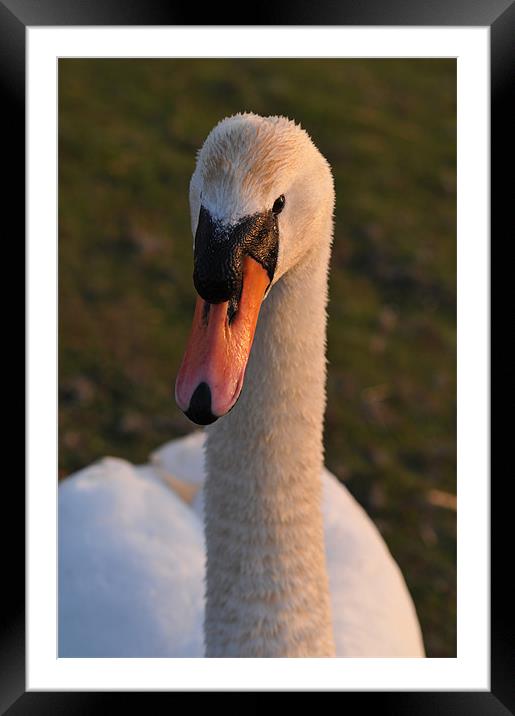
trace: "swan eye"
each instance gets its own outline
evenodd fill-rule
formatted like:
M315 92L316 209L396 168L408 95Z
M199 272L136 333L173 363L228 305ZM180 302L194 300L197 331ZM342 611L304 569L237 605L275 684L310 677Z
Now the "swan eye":
M283 210L285 203L285 197L284 195L280 195L275 201L272 208L272 211L274 215L278 215Z

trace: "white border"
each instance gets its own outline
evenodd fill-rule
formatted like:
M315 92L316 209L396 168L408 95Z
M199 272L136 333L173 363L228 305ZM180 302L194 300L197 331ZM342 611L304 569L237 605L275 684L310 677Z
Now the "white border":
M163 28L27 28L28 228L28 357L27 610L27 689L165 690L176 689L227 689L480 690L489 690L489 525L488 364L489 120L489 28L303 28ZM458 57L458 625L458 655L457 659L268 659L56 659L56 482L57 306L56 59L63 56L118 57L284 56L303 57Z

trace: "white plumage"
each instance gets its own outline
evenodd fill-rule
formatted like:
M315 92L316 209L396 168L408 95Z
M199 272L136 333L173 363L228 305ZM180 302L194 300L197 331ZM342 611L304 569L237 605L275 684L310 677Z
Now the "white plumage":
M123 460L107 458L79 472L62 483L59 489L59 657L202 657L204 652L202 630L204 599L204 549L202 515L203 453L204 433L200 431L166 444L152 455L148 465L136 467ZM373 523L343 485L326 469L323 474L323 513L336 653L339 657L386 657L423 656L423 646L414 607L398 567Z
M323 466L323 419L325 408L325 358L327 290L334 198L331 168L304 130L287 119L246 114L223 120L210 134L198 156L190 187L192 229L195 236L201 205L227 227L254 212L268 217L278 195L287 197L283 212L274 219L278 238L278 261L260 312L240 398L232 410L201 432L168 444L152 454L148 465L137 467L111 457L65 480L59 490L59 656L350 656L424 656L419 624L403 577L374 525L347 490ZM198 324L201 337L219 326L221 336L230 337L233 328L215 300ZM219 391L241 346L238 342L218 373L205 373ZM197 373L186 374L182 409L186 412ZM187 356L194 362L203 349L200 342ZM242 307L251 276L245 274Z

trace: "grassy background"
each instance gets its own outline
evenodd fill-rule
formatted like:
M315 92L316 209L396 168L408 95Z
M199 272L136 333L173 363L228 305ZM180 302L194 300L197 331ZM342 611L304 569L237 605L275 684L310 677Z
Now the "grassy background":
M60 60L59 69L59 272L60 478L108 453L142 463L154 447L193 428L173 403L173 385L193 312L192 255L187 194L196 151L213 125L226 115L246 110L264 114L284 114L301 122L333 167L337 191L336 224L330 291L328 404L325 433L327 465L362 503L377 524L403 572L415 601L429 656L456 656L456 433L455 315L456 257L455 249L456 69L454 60Z

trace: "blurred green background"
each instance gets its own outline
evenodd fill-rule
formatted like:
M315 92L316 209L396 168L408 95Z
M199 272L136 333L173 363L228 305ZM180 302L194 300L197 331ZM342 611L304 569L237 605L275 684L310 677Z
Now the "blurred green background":
M196 153L209 131L222 117L241 111L286 115L302 123L333 167L336 186L336 220L330 284L328 404L325 429L326 463L372 516L400 566L416 604L429 657L456 656L456 64L454 60L65 60L59 60L59 478L109 453L141 464L155 447L194 428L173 403L173 384L189 329L194 303L188 188Z

